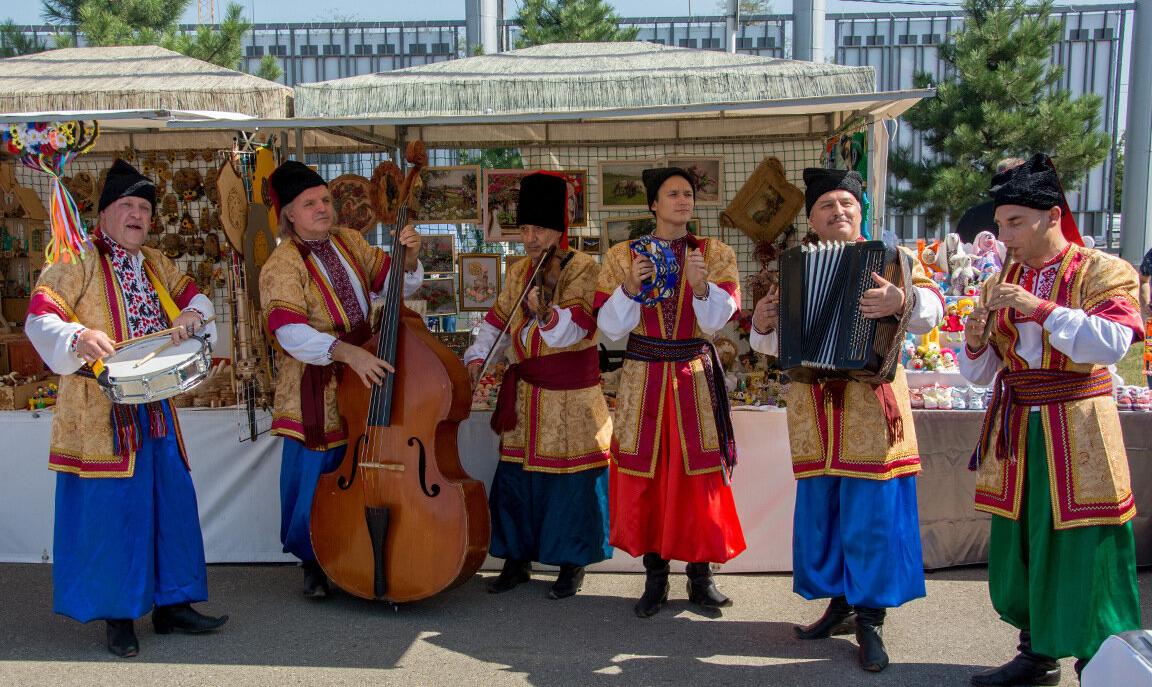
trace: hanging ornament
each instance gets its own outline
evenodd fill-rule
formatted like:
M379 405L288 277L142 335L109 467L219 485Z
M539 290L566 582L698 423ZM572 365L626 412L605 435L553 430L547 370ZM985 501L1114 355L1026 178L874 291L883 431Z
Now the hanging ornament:
M81 210L63 182L62 176L65 166L78 155L91 149L99 135L98 122L69 121L65 122L38 122L13 124L0 132L0 144L27 167L47 174L51 180L50 215L53 239L45 247L46 262L53 263L59 261L68 262L73 254L82 259L88 249L92 248L85 223L80 215Z

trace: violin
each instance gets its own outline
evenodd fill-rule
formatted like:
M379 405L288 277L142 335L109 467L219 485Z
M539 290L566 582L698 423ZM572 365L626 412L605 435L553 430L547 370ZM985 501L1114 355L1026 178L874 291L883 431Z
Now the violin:
M571 250L548 249L543 255L532 279L531 283L538 288L538 309L535 314L539 318L543 319L547 317L562 270L572 255Z
M486 558L490 534L489 512L483 483L471 478L462 468L457 450L458 424L470 415L472 384L462 362L429 332L422 317L402 305L405 247L398 241L394 242L380 331L363 346L391 364L396 372L387 375L382 383L366 389L355 374L342 375L337 388L340 410L349 432L349 448L339 466L319 479L311 511L311 540L320 566L338 587L363 598L398 602L422 599L457 586L472 577ZM396 234L407 224L408 206L414 180L428 158L422 142L413 141L405 152L410 168L401 188Z

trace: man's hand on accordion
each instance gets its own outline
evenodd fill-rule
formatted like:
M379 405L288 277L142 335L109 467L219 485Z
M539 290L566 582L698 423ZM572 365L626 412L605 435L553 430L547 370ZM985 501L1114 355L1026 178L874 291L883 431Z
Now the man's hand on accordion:
M873 272L872 277L878 287L865 291L859 302L861 314L865 317L875 319L897 314L903 311L905 294L901 288L884 279L878 274Z
M753 327L760 333L768 333L778 328L779 303L779 288L776 284L769 288L768 293L756 303L753 315Z

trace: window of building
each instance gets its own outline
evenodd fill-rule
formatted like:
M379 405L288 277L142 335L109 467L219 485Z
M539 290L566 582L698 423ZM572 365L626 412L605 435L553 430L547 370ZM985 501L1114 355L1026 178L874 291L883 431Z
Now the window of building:
M702 41L703 45L701 46L705 49L720 49L720 38L707 38Z
M751 38L737 38L737 49L754 49L754 40Z
M678 41L678 47L694 48L698 48L698 43L697 39L684 38Z
M413 43L408 46L408 50L409 54L418 55L423 55L428 53L428 45L420 43Z
M660 45L665 45L666 41L663 39L655 38L657 39L651 39L649 42Z
M250 45L246 47L246 57L261 57L264 55L265 47L260 45Z
M881 46L885 45L885 37L880 35L866 36L866 44L869 46Z
M922 34L922 44L929 45L938 45L941 41L940 34Z
M432 52L436 54L449 54L451 51L450 47L450 43L446 42L442 42L438 43L433 43L431 47Z
M1069 32L1069 41L1082 41L1089 40L1090 36L1090 31L1087 29L1074 29Z
M757 39L757 46L761 48L776 49L776 37L762 37Z
M378 44L377 49L377 53L381 55L392 55L396 54L396 46L392 44L385 43L383 44Z
M916 40L916 36L914 35L904 34L906 35L900 35L897 40L899 45L911 45L915 44Z
M315 56L319 54L319 50L318 46L314 45L300 45L300 56Z
M358 56L372 55L372 46L370 45L359 44L354 46L354 54Z
M845 36L843 44L845 46L860 46L862 43L862 36Z
M273 45L268 47L268 53L272 55L282 57L286 57L288 53L288 46L284 45Z
M323 51L324 55L329 56L337 56L342 54L341 46L336 44L326 44Z
M1099 28L1095 29L1095 40L1110 40L1115 38L1115 29L1111 27L1106 27L1104 28Z

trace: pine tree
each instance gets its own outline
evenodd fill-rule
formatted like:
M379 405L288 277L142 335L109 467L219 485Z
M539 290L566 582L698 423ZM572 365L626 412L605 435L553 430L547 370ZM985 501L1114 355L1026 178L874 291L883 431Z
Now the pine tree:
M158 45L185 55L231 69L236 69L240 61L243 36L252 27L244 18L242 5L235 3L228 4L223 21L216 27L201 25L194 34L178 32L178 21L192 0L43 0L43 16L50 23L60 26L75 25L89 46ZM280 74L273 57L272 64L261 63L260 74L277 78Z
M10 57L40 52L47 49L45 45L38 40L23 33L13 20L9 19L0 24L0 58Z
M889 168L894 177L907 182L908 188L890 190L890 204L905 211L923 210L929 227L940 227L945 216L955 222L966 209L988 199L987 190L997 162L1008 155L1026 158L1039 151L1053 156L1066 191L1073 191L1081 177L1104 160L1111 144L1100 128L1101 97L1090 93L1074 99L1058 85L1065 70L1051 63L1051 48L1062 38L1063 23L1050 19L1052 0L1031 7L1021 0L964 0L965 22L940 49L940 58L950 66L949 76L937 85L937 97L924 100L903 115L904 124L923 134L923 141L933 155L915 163L911 149L903 146L893 154ZM913 80L918 88L932 86L932 75L920 72Z
M638 32L638 27L624 28L619 27L620 18L604 0L524 0L516 17L517 22L523 31L517 42L517 48L560 42L601 42L634 40Z

